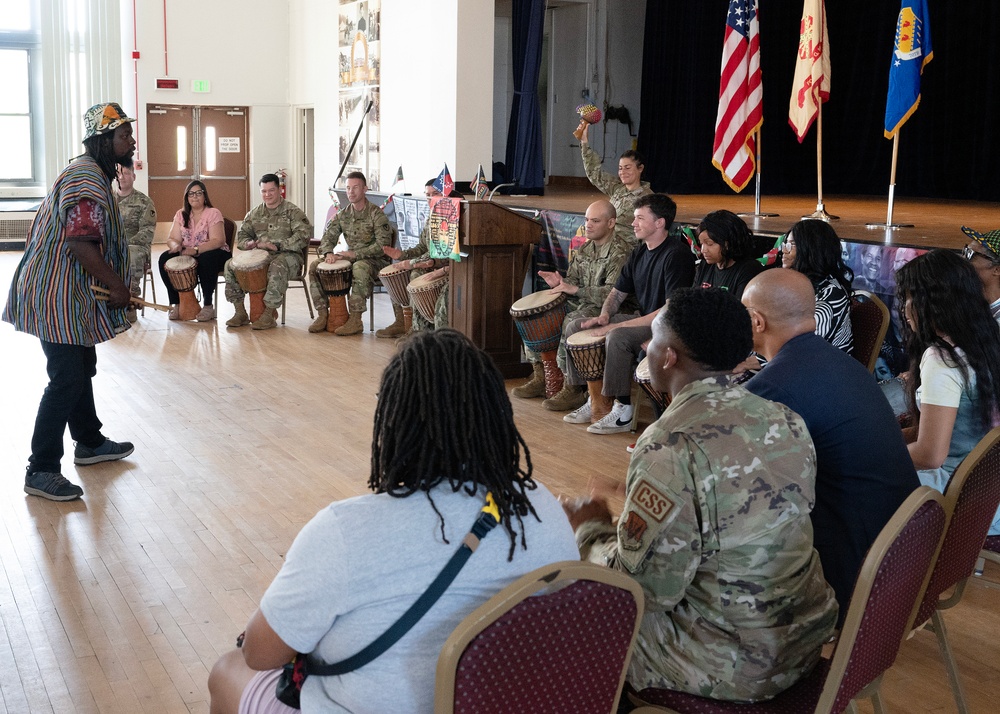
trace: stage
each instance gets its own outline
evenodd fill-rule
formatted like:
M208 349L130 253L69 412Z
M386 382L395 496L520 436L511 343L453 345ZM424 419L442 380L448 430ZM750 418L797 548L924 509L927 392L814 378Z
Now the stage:
M887 199L883 197L843 196L827 196L824 201L827 212L841 217L831 222L841 239L851 243L864 243L895 247L960 249L968 241L959 228L964 225L985 232L1000 228L1000 204L968 201L947 201L896 197L893 219L894 223L912 223L914 227L889 230L866 228L865 223L886 221ZM508 207L582 214L590 203L601 198L602 194L592 187L549 186L545 196L495 196L494 200ZM761 196L761 212L780 214L769 218L746 218L748 225L756 234L777 236L786 232L794 223L815 210L816 195ZM678 205L677 222L697 225L704 215L714 210L725 209L740 213L752 213L755 207L751 184L743 194L713 195L671 195Z

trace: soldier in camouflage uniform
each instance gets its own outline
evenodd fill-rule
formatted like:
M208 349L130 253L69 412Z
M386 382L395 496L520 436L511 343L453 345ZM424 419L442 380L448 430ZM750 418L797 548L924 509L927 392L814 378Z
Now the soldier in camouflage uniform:
M583 132L581 142L581 152L586 174L591 183L609 198L617 212L616 234L634 247L637 241L631 229L635 199L653 192L649 183L641 180L643 161L637 151L629 150L622 154L619 160L617 177L601 170L601 157L589 146L587 129L590 125L582 121Z
M630 573L643 587L647 605L627 677L634 688L667 688L721 700L754 701L772 698L812 670L837 621L837 605L812 545L811 520L816 472L815 451L803 420L788 408L753 395L740 386L729 386L728 373L749 353L752 344L749 314L732 294L720 289L678 289L655 320L649 352L653 388L675 395L665 413L639 438L626 478L624 511L614 526L606 503L598 500L565 506L585 559Z
M148 196L134 188L135 173L131 167L120 166L118 172L118 183L117 202L122 218L124 233L128 241L128 246L130 269L130 287L132 295L138 297L146 266L151 260L151 246L153 241L156 223L156 212L152 201ZM127 318L131 323L137 320L135 307L130 305L127 312Z
M347 174L347 197L350 205L335 216L326 227L318 251L319 259L331 263L344 259L352 262L352 283L349 299L349 321L334 331L338 335L353 335L364 331L362 316L366 308L366 301L372 290L379 271L391 262L382 249L392 243L392 228L382 209L366 199L367 180L361 172L355 171ZM321 288L316 271L318 260L309 267L309 284L313 300L317 306L318 317L309 328L310 333L325 331L328 318L328 300ZM343 252L333 252L342 233L349 249Z
M389 246L382 248L385 255L394 260L408 262L410 281L425 274L441 261L431 259L428 246L430 226L428 221L421 232L416 246L403 250ZM411 300L410 306L412 310L412 331L440 328L447 325L447 300L448 286L447 283L439 296L436 306L438 312L444 311L444 325L439 324L436 318L434 324L429 323L417 309ZM394 323L385 328L376 331L376 337L383 338L404 336L404 323L401 306L393 302L395 317ZM428 199L443 194L434 185L435 179L431 179L425 184L424 193Z
M256 330L269 329L276 326L277 309L284 299L289 277L299 275L303 266L303 253L312 235L312 224L302 210L281 196L278 177L274 174L265 174L259 181L263 203L254 208L246 215L237 237L237 247L242 250L263 249L272 255L268 268L267 285L263 300L266 309L251 328ZM230 259L224 267L226 299L234 305L235 314L226 324L230 327L238 327L251 323L244 305L244 292L238 282Z
M563 333L557 352L557 367L564 372L566 368L566 339L569 335L567 328L575 319L597 317L634 245L621 239L615 229L616 219L614 205L605 199L589 205L585 215L587 242L574 252L565 278L554 272L538 271L553 291L567 294L569 311L563 321ZM568 411L581 406L587 399L585 386L565 384L557 394L542 403L545 408L555 411ZM545 380L539 355L525 347L526 356L533 365L533 376L528 382L512 390L513 396L521 398L533 398L545 395Z

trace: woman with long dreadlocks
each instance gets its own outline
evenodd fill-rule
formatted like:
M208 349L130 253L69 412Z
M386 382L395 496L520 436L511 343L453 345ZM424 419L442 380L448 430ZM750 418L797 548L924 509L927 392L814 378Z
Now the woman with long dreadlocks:
M436 659L446 638L465 616L520 575L554 561L580 559L573 533L559 503L544 486L533 480L529 450L516 428L502 377L490 358L456 330L418 332L404 342L383 373L376 406L369 487L375 493L337 502L318 513L300 532L247 627L243 648L222 656L209 678L212 712L292 712L274 698L279 669L298 651L324 663L336 663L358 652L382 634L414 603L453 555L491 494L499 514L499 525L482 542L453 583L414 628L371 663L341 676L308 676L301 693L302 712L432 711Z

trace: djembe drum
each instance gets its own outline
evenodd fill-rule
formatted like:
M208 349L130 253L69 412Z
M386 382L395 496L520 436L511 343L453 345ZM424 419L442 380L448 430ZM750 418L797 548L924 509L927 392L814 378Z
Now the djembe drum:
M329 307L326 331L332 332L347 322L349 317L346 297L350 291L352 285L353 273L351 261L342 259L329 264L322 259L317 265L316 274L321 287L328 298Z
M172 285L179 295L179 320L188 321L196 318L201 308L194 291L198 281L197 274L197 260L191 256L178 255L166 261L164 268Z
M612 400L602 394L604 369L606 358L606 335L595 336L587 329L568 336L566 344L567 354L573 361L574 367L583 379L587 381L591 407L591 422L595 423L608 414L612 406Z
M668 393L658 391L652 386L650 372L649 359L646 355L639 363L636 368L634 374L634 378L642 390L648 395L655 405L657 412L657 419L670 404L671 398Z
M436 302L441 292L448 281L448 275L433 276L436 271L416 277L408 284L407 291L414 305L422 317L432 324L434 323Z
M562 333L563 321L568 311L567 297L566 293L555 293L551 290L543 290L518 299L510 308L510 313L526 347L539 354L544 371L546 397L551 398L563 388L563 375L556 362L556 355Z
M262 249L254 249L237 253L231 260L236 279L242 290L250 295L250 306L249 315L251 322L256 322L263 313L265 308L263 300L267 285L268 268L271 258L270 253Z
M407 290L407 286L410 281L410 267L401 267L403 263L396 263L381 269L379 273L379 278L389 293L391 300L402 308L404 321L404 329L407 334L412 330L412 308L410 304L410 296Z

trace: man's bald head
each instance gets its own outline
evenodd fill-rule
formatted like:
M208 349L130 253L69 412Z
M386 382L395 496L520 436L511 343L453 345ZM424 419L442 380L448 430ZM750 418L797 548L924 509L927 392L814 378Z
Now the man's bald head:
M774 268L763 272L751 280L744 291L742 302L750 310L754 328L754 348L770 360L790 338L815 331L815 293L811 282L805 275L794 270Z
M598 200L589 205L585 214L585 226L587 238L600 244L611 236L615 227L617 212L609 200Z
M601 199L590 204L586 212L586 215L594 215L602 217L606 219L617 217L617 212L614 206L609 200Z

